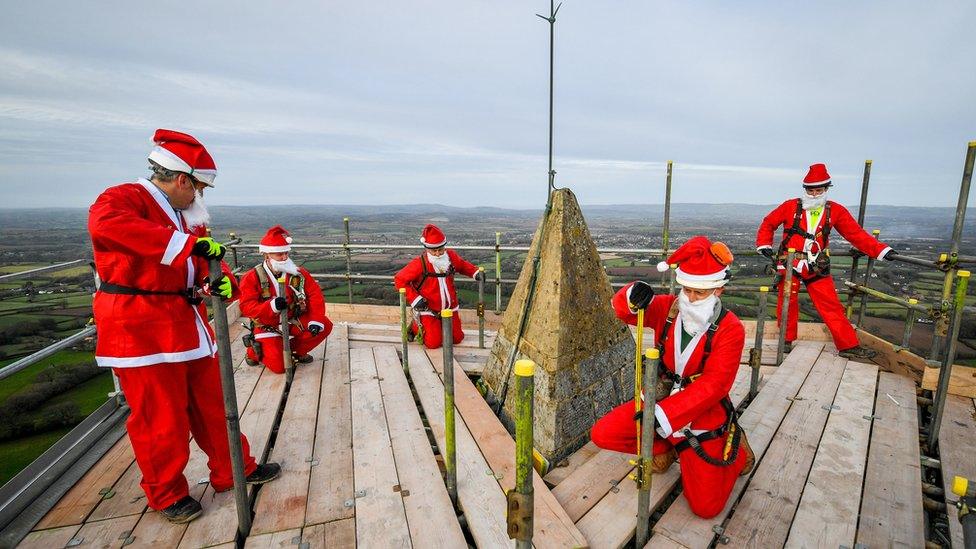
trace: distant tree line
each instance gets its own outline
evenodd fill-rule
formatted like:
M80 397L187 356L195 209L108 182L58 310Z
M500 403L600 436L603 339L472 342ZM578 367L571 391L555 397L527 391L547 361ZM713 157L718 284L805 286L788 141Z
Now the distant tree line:
M67 402L48 407L39 414L28 414L41 407L49 400L105 372L92 361L85 361L76 363L49 367L38 374L32 384L10 395L0 406L0 416L5 420L0 426L0 441L18 438L63 427L75 425L85 419L77 403Z

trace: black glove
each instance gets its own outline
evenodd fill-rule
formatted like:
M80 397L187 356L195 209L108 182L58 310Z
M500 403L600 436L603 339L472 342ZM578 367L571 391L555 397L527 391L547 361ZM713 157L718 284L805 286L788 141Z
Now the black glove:
M322 330L321 326L317 324L311 324L308 328L308 332L313 336L317 336Z
M892 261L894 260L894 256L898 255L898 252L893 249L892 249L888 251L884 257L885 260Z
M428 301L422 297L412 306L414 310L419 311L429 311L429 306Z
M633 421L642 421L644 412L643 410L636 412L633 417ZM656 415L653 420L653 429L656 431L660 426L656 417Z
M763 248L759 250L759 253L769 259L773 259L775 255L775 253L772 248Z
M278 312L285 310L288 306L286 298L282 297L275 297L273 301L273 308Z
M630 291L630 304L632 309L645 309L651 301L654 295L654 290L648 283L639 280L634 283Z
M226 252L226 247L218 242L214 241L211 237L199 237L194 245L192 249L192 255L200 256L209 260L216 259L222 259Z
M474 278L475 280L481 282L485 280L486 276L485 271L480 269L475 273Z

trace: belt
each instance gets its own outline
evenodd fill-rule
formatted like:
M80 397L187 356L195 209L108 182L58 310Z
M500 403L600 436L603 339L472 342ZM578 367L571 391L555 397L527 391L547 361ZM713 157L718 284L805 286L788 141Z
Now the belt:
M176 295L184 297L192 306L202 302L202 298L196 295L197 287L187 288L180 291L171 291L149 290L125 286L103 281L99 286L98 290L106 294L121 295Z

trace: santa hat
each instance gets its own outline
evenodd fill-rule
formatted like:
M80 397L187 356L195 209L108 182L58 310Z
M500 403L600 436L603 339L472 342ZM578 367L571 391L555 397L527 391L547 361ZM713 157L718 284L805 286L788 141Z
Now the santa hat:
M293 239L285 229L278 224L268 230L266 234L261 240L259 244L259 251L262 253L268 253L285 252L290 251Z
M423 228L420 241L425 248L432 249L442 247L446 245L446 238L443 232L436 226L432 224L428 224Z
M676 280L680 285L697 289L709 289L723 287L731 278L728 266L732 263L733 258L732 254L726 245L720 242L711 243L705 236L696 236L688 241L671 254L667 261L658 263L657 268L660 272L668 271L670 264L677 264Z
M149 160L168 170L186 173L212 188L217 172L214 161L204 146L197 140L188 134L166 129L157 129L153 138L155 146L148 156Z
M832 185L831 178L824 163L818 163L810 166L807 174L803 181L804 188L809 189L825 187L829 187Z

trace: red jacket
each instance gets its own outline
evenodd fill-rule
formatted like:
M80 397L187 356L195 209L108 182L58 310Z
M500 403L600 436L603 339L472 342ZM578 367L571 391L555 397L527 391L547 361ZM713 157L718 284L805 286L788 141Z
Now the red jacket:
M664 349L661 364L670 371L686 377L696 374L702 375L670 396L657 395L655 416L660 426L659 432L674 441L685 437L680 431L689 426L695 435L718 428L727 420L726 413L720 402L728 396L740 365L741 354L745 343L745 330L740 320L730 311L726 313L712 337L710 354L703 364L705 337L704 333L695 341L690 342L682 355L686 358L683 368L676 368L675 335L681 313L675 319L667 334L662 334L670 308L677 297L670 295L655 295L645 311L644 326L654 330L655 343L659 345L664 337ZM632 283L614 294L612 304L618 318L631 325L636 325L638 315L630 310L628 296ZM676 341L680 342L680 333Z
M835 229L845 239L858 250L877 259L882 258L891 248L874 238L862 228L843 205L833 201L827 201L830 205L830 221L831 231ZM792 227L800 198L787 200L767 215L763 220L758 230L756 240L757 250L778 247L782 238L786 238L786 229ZM800 214L800 227L803 231L814 234L816 238L812 241L811 250L814 254L828 247L822 231L826 218L826 206L814 230L809 230L806 212ZM808 241L802 235L794 234L789 237L787 248L791 247L798 251L804 251ZM794 260L794 268L804 279L813 276L808 266L809 259ZM780 241L774 242L774 232L780 225L784 226ZM778 268L782 271L782 263Z
M190 255L197 238L186 227L180 215L172 208L163 192L146 179L105 189L90 208L88 225L93 247L95 267L101 282L142 290L180 293L188 288L204 286L209 270L206 260ZM97 291L93 301L93 311L98 331L95 360L102 367L136 367L164 363L183 362L214 355L216 347L204 304L192 305L182 295L121 295ZM223 264L224 273L230 274L229 268Z
M459 306L453 276L440 277L434 276L435 272L428 260L425 253L411 261L394 276L394 284L397 289L406 287L406 294L407 302L412 306L422 297L426 299L431 311L436 314L445 309L458 310ZM478 271L477 267L463 259L453 250L448 249L446 252L455 271L469 277L473 277ZM429 275L417 289L417 285L421 283L425 266Z
M278 296L278 284L275 277L265 263L263 262L243 275L240 283L241 289L240 309L243 316L256 320L255 338L281 337L279 333L262 328L261 325L276 327L280 327L280 311L273 309L273 299ZM289 321L297 321L298 326L293 324L290 328L290 333L307 330L311 325L316 324L328 334L332 325L326 315L326 305L320 286L306 269L299 267L299 273L304 278L303 289L305 296L304 311L295 317L294 311L289 311ZM269 283L270 299L261 299L261 282L255 269L264 269L268 276ZM290 285L293 275L286 275L286 298L290 307L297 301L296 289Z

